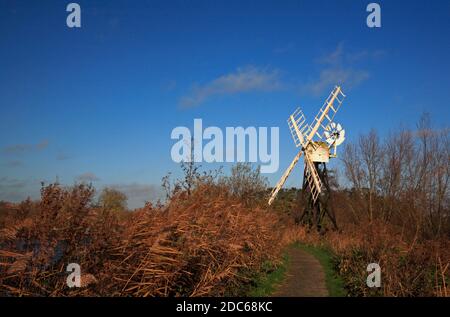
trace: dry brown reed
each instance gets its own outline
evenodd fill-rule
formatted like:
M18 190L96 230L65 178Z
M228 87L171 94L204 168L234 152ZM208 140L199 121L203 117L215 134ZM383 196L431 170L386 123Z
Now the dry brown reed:
M189 193L182 191L176 193L167 205L155 207L148 206L121 218L114 212L92 207L93 188L81 184L67 190L58 185L50 185L42 189L42 197L31 216L19 221L13 220L0 231L0 294L10 296L205 296L218 296L228 294L237 294L242 286L249 282L250 276L259 270L263 262L269 260L276 262L280 248L280 233L276 217L259 209L244 206L239 199L229 193L226 187L209 183L198 186ZM80 288L69 288L66 284L68 263L79 263L82 272Z

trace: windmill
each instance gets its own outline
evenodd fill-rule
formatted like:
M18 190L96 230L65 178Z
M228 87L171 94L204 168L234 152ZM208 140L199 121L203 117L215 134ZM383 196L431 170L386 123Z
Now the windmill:
M298 107L295 111L288 119L288 124L295 144L300 150L271 192L268 204L271 205L275 198L303 154L304 160L304 172L302 192L303 198L306 203L303 213L300 220L312 226L316 226L320 232L324 216L328 215L335 228L337 229L335 215L329 207L330 188L326 166L330 158L336 158L336 149L345 139L345 131L340 124L334 122L334 117L342 104L345 96L340 87L336 85L314 119L311 125L307 124L306 119L302 111ZM316 136L319 140L313 140Z

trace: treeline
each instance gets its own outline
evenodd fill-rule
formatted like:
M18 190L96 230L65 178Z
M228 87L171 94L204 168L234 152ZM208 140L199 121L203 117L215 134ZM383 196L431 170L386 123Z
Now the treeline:
M450 129L432 129L429 115L424 114L418 123L416 130L403 129L391 134L382 141L374 129L365 135L361 135L356 143L346 145L342 157L345 176L352 189L352 194L347 202L353 220L357 221L362 219L372 221L376 219L399 225L423 238L431 238L445 236L450 237L450 203L449 188L450 166L450 143L449 135Z

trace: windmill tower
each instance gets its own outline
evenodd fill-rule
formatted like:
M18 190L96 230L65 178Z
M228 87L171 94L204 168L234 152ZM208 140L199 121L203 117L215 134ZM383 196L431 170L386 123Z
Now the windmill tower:
M301 221L315 227L320 231L322 227L322 223L326 214L329 217L334 227L337 229L337 225L335 216L329 205L330 195L330 188L326 166L330 158L336 158L336 148L345 140L345 131L340 124L335 123L333 120L335 115L341 106L345 96L340 87L336 86L325 101L319 112L314 119L311 125L307 124L306 119L302 111L298 107L295 111L287 120L295 145L301 149L293 160L272 191L268 203L270 206L302 155L304 156L304 172L302 192L303 200L305 203L305 208L301 217ZM316 136L318 140L313 140Z

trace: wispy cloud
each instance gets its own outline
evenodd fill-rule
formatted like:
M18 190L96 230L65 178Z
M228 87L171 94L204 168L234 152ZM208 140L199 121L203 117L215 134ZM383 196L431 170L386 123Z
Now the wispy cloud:
M278 90L283 87L280 78L280 72L276 69L263 68L252 66L248 66L243 68L239 68L234 72L226 74L214 79L203 85L194 84L189 94L181 98L179 104L183 107L192 107L197 106L214 96L235 94L247 92L258 91L268 92Z
M382 50L371 51L365 50L351 52L347 52L344 47L344 43L339 43L334 51L317 59L316 61L321 67L319 74L316 78L307 82L300 87L301 93L309 93L315 95L320 95L324 93L329 89L335 85L342 85L345 87L346 91L359 85L370 78L370 72L359 65L361 62L378 59L384 56L386 52Z
M372 60L377 60L387 55L387 52L384 50L376 50L372 51L366 50L362 50L360 51L346 54L346 61L349 63L355 63L363 61Z
M337 64L342 64L344 55L344 46L342 42L340 42L334 51L330 53L320 57L316 60L317 63L322 64L328 64L334 66L339 65Z
M86 182L86 183L98 181L100 180L94 173L90 172L86 172L76 177L76 180L80 182Z
M303 94L322 95L335 85L344 85L346 92L359 85L370 78L371 74L367 68L367 62L375 61L385 56L386 52L383 50L362 50L350 51L344 47L343 41L336 46L336 48L331 52L314 60L318 66L318 71L317 75L309 78L300 78L296 80L302 80L302 84L282 81L279 69L264 67L250 66L239 68L235 71L218 77L204 84L194 84L188 94L179 99L179 106L186 108L197 106L216 96L225 95L230 95L254 91L265 92L276 91L282 89L295 89ZM296 47L294 43L289 43L284 47L280 47L274 50L275 53L283 53Z
M301 89L302 92L310 93L316 96L322 94L335 85L341 85L345 86L345 89L348 90L355 87L369 78L370 76L369 72L365 70L338 67L336 68L331 68L323 69L320 73L319 78L302 86Z
M327 64L331 66L350 66L361 62L377 60L387 55L387 53L385 50L379 49L371 51L366 49L362 50L350 51L346 49L344 43L340 41L337 45L335 50L316 59L317 64Z
M7 146L2 149L2 153L7 154L22 154L36 150L42 150L48 147L49 143L49 141L47 140L43 140L37 144L15 144Z

